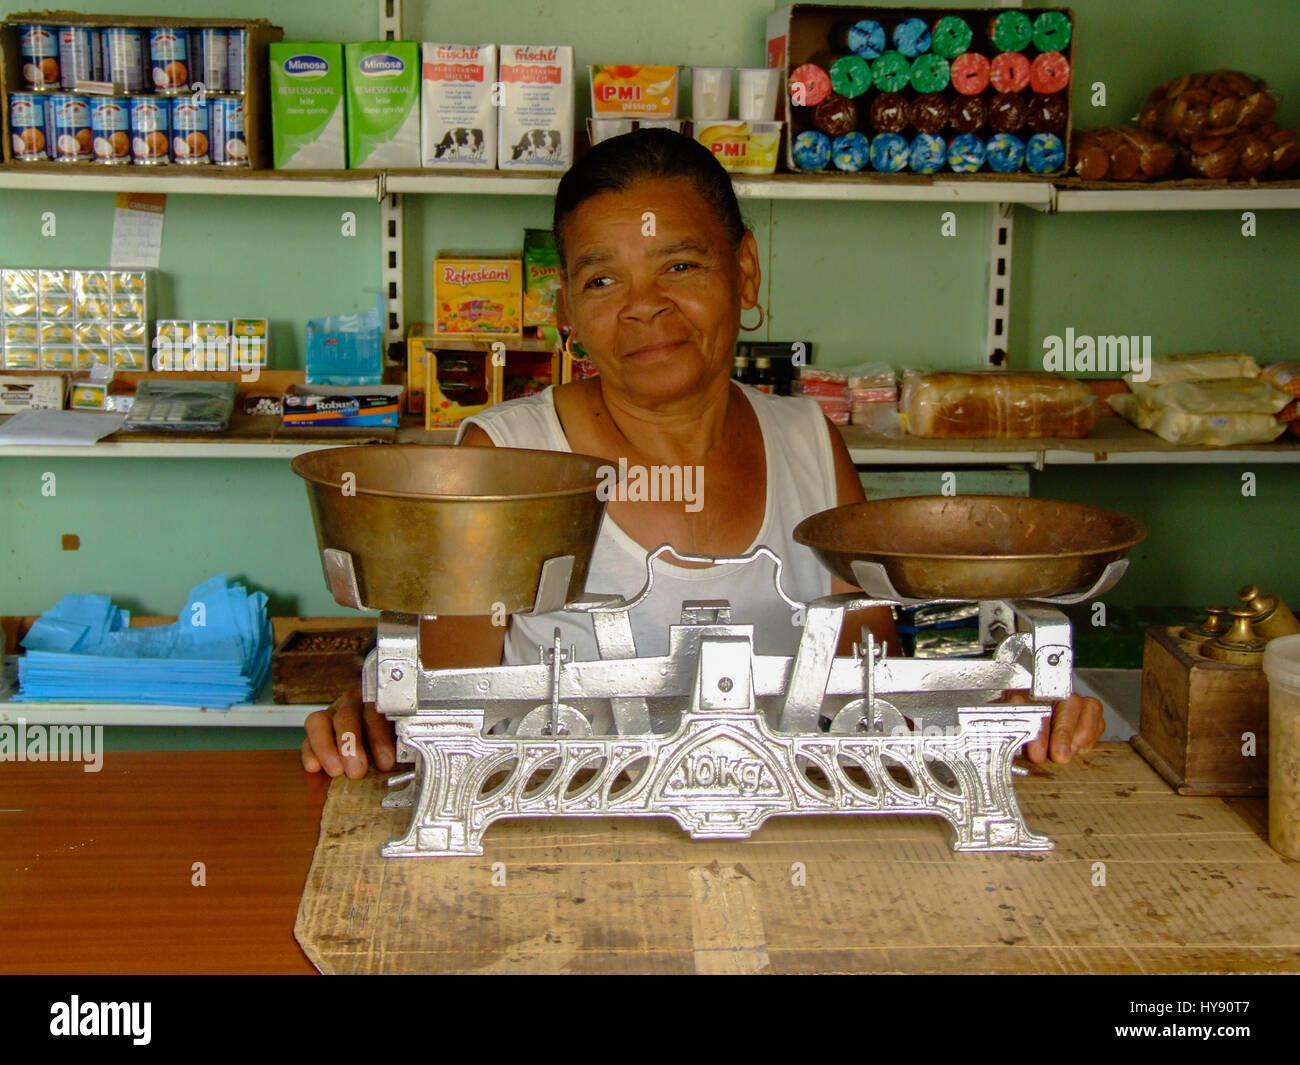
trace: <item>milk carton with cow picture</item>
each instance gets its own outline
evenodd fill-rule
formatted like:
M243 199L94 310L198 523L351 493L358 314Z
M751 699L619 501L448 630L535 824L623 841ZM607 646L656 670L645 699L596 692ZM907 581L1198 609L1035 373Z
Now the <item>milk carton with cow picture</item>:
M493 97L493 86L497 79L497 50L495 45L456 45L425 42L422 46L422 119L421 154L423 167L495 169L497 161L497 110Z
M574 99L573 50L571 46L529 46L501 45L499 79L503 96L499 115L498 168L502 170L564 172L573 163Z

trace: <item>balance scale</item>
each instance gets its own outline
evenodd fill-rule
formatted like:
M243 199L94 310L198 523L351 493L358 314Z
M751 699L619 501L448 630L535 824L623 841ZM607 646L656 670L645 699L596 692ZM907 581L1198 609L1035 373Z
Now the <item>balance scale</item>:
M384 856L481 855L487 827L507 817L671 817L694 838L747 838L773 815L926 814L947 820L955 851L1040 851L1055 844L1026 825L1011 782L1019 749L1038 735L1053 703L1072 692L1071 626L1058 605L1081 602L1110 588L1127 568L1127 560L1113 561L1087 591L1048 599L979 602L979 639L993 654L987 659L921 660L887 656L866 627L851 657L835 655L844 612L865 607L960 601L911 600L895 592L881 563L854 564L862 595L829 595L804 605L787 597L780 586L781 560L765 546L736 559L680 556L667 545L648 555L646 585L634 599L590 595L565 604L573 556L547 560L532 615L563 609L591 617L600 658L581 662L555 638L533 664L469 669L424 669L419 654L420 615L381 613L376 646L365 662L363 696L396 724L399 761L414 761L415 770L390 777L385 806L411 808L406 834L383 845ZM630 617L653 589L653 560L665 556L720 565L748 565L766 559L774 566L774 594L806 619L795 657L757 654L753 626L734 618L726 601L685 601L663 657L637 656ZM349 555L335 551L326 563L355 592ZM1029 690L1031 701L1020 706L993 702L1004 690ZM927 722L915 732L907 717Z

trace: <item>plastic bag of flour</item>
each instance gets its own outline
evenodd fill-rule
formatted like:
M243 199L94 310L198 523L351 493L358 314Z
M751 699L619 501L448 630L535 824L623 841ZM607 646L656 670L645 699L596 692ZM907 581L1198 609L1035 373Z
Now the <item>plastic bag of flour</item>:
M1270 414L1243 412L1220 412L1194 413L1172 409L1157 409L1146 406L1133 393L1120 393L1107 397L1108 404L1121 417L1175 445L1224 446L1271 442L1285 431L1286 425Z
M1274 415L1289 403L1289 396L1266 381L1252 377L1215 380L1186 380L1159 386L1135 383L1130 386L1134 394L1142 404L1154 410L1197 414L1210 413L1248 413Z
M1198 352L1192 353L1169 354L1152 358L1148 376L1140 379L1134 374L1123 375L1123 379L1131 385L1139 383L1151 386L1161 386L1181 381L1256 377L1260 372L1260 368L1253 358L1241 352Z

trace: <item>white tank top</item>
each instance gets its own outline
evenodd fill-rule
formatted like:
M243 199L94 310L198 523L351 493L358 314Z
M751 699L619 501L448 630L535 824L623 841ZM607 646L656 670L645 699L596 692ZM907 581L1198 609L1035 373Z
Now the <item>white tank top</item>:
M837 505L836 478L828 425L816 401L806 397L779 397L739 384L757 416L766 457L767 489L763 523L750 548L764 544L782 559L782 587L790 598L803 603L830 593L830 575L808 548L794 542L791 533L802 518ZM733 623L755 625L755 650L761 654L794 654L801 631L789 606L774 591L772 563L764 558L742 566L684 567L661 558L654 561L654 585L650 597L630 613L637 655L666 655L669 625L679 623L683 600L729 600ZM471 424L479 426L497 446L571 452L555 409L550 387L538 394L498 404L462 423L457 444ZM645 585L647 552L605 514L593 554L585 590L590 594L617 594L629 599ZM506 635L504 664L535 663L539 644L550 648L556 626L561 629L562 647L575 646L578 659L598 658L592 622L585 614L558 612L533 617L513 616Z

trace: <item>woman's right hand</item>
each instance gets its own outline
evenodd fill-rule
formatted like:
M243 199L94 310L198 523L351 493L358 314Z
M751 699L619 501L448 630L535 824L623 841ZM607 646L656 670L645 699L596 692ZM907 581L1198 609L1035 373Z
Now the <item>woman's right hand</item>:
M333 778L345 773L351 779L361 779L367 774L369 763L368 750L377 769L383 772L393 769L396 759L395 731L391 721L379 713L373 704L363 704L360 689L351 689L339 695L327 709L314 712L307 717L304 724L307 735L302 745L301 756L304 769L312 773L324 771Z

